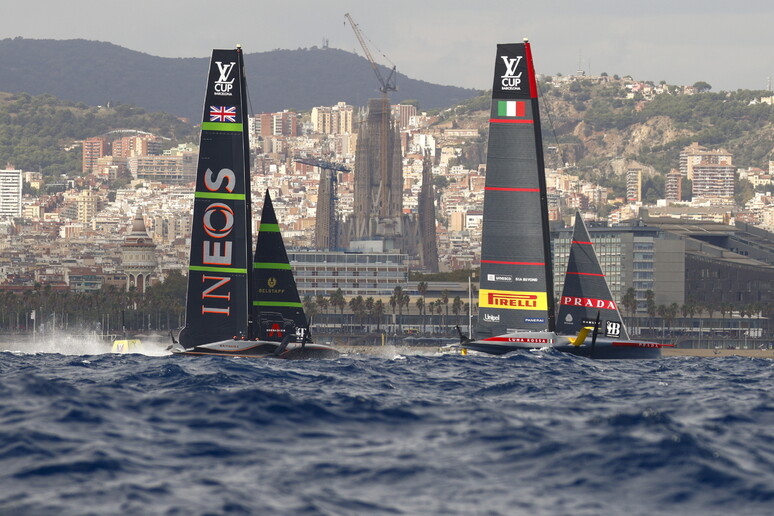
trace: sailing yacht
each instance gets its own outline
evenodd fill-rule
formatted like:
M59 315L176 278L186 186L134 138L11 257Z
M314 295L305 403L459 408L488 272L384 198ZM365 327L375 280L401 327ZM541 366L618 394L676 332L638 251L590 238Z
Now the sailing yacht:
M662 344L630 340L601 270L582 219L577 217L565 290L560 302L558 324L556 318L549 233L547 198L536 78L529 41L521 43L497 45L490 120L483 221L477 340L460 335L462 348L498 355L517 350L547 347L592 358L655 358L660 356Z
M285 358L331 358L340 355L334 348L313 343L268 190L265 194L258 239L252 256L252 226L246 90L242 49L212 50L203 115L193 214L186 307L186 324L173 343L172 352L181 355L216 355Z

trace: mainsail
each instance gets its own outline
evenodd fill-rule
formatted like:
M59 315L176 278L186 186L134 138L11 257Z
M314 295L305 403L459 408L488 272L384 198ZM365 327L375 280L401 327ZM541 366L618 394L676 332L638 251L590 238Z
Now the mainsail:
M298 292L268 189L265 196L253 263L253 297L252 306L253 334L258 336L261 340L281 341L287 329L307 331L308 324ZM293 325L288 325L288 321L292 321Z
M575 334L584 326L594 325L599 313L599 334L618 339L630 340L616 303L612 295L595 252L588 232L580 213L576 213L575 223L564 285L557 317L557 332L563 334Z
M239 336L250 337L248 324L251 299L250 282L251 222L247 136L246 97L242 50L238 48L231 50L213 50L210 66L202 121L200 147L193 212L186 312L186 325L180 335L180 343L186 348Z
M545 178L536 80L529 42L517 44L498 44L497 49L490 119L482 235L481 266L477 336L481 338L504 334L518 329L554 331L554 305Z

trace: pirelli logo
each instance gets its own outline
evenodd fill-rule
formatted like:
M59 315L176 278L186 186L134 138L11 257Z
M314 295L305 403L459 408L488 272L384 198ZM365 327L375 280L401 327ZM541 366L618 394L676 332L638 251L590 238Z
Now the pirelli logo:
M545 292L521 292L490 290L481 289L479 299L479 307L525 310L547 310L547 297Z

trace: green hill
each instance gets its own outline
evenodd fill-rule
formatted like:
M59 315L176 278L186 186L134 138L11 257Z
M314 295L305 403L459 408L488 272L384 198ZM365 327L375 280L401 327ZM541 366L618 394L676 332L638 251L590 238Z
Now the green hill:
M708 91L685 94L682 88L667 85L668 92L647 97L639 93L631 94L628 86L638 81L605 77L593 78L547 78L540 81L542 131L547 168L571 167L573 173L619 190L624 188L621 176L629 166L641 166L658 184L663 175L679 166L679 152L693 141L709 148L723 148L733 154L735 166L767 168L774 149L774 106L759 102L761 98L771 97L772 92L743 90L715 93ZM443 112L438 124L481 129L483 137L463 151L463 161L471 167L484 160L491 93L487 92Z
M130 50L110 43L81 40L42 40L14 38L0 40L0 91L48 94L67 100L94 105L105 105L109 102L136 105L152 111L161 111L187 117L193 122L201 118L209 58L162 58ZM367 60L352 53L336 49L312 47L308 49L282 50L254 53L245 48L245 67L253 113L271 112L287 109L304 111L316 106L331 105L344 101L357 106L367 105L368 99L379 96L377 81ZM417 100L421 109L428 110L452 105L477 94L477 90L427 83L398 74L397 82L399 90L390 96L392 101Z
M61 100L48 95L33 97L27 94L0 93L0 163L4 167L8 163L25 170L42 172L46 177L57 177L61 174L76 175L80 173L82 157L79 141L92 136L103 134L115 129L133 129L147 131L170 139L170 145L178 141L196 141L196 133L192 125L183 122L174 116L162 113L148 113L144 109L122 105L106 108L91 107Z

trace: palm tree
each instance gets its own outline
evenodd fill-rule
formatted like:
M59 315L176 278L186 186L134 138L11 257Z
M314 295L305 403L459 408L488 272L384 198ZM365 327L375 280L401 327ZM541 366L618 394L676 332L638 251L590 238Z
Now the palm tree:
M384 304L381 300L377 300L374 304L371 312L372 316L376 319L377 328L377 332L381 331L380 330L380 324L385 312L385 308Z
M656 314L656 305L654 300L655 296L654 292L651 290L647 290L645 294L646 300L646 309L650 319L649 325L652 329L653 323L653 319Z
M395 313L395 309L397 306L399 315L398 318L398 332L402 334L402 314L404 303L404 294L403 290L401 286L396 286L393 291L393 294L390 299L390 304L393 310L393 314Z
M443 303L439 300L438 299L435 303L437 316L442 314ZM439 328L439 332L441 329L442 328Z
M365 312L364 307L365 304L362 296L360 295L349 300L349 306L352 312L355 319L361 322L361 332L362 330L362 319Z
M665 336L665 327L667 315L667 311L668 307L665 305L658 305L656 308L656 314L661 318L662 322L662 340Z
M415 303L417 308L420 315L421 323L421 330L424 334L425 328L425 321L423 313L425 306L425 301L423 297L418 297Z
M448 314L449 306L449 294L448 290L444 289L441 293L440 298L441 303L445 306L445 316L443 322L444 327L448 326L447 325Z
M409 295L405 292L401 292L400 302L403 308L405 308L408 312L408 308L410 305L411 299ZM400 312L402 317L402 309Z
M670 336L672 332L672 324L676 318L679 312L679 306L675 301L667 307L666 315L667 317L667 324L670 329Z
M631 317L634 317L637 307L636 291L633 287L629 287L624 295L621 300L621 304L622 304L627 314Z
M327 313L327 310L329 305L329 301L324 295L320 294L319 293L316 297L316 304L318 305L320 313Z
M330 293L329 296L331 306L339 309L341 315L343 315L344 308L348 305L347 304L342 291L341 288L337 288L337 290Z
M426 305L426 295L428 288L428 283L424 281L420 281L417 285L417 290L419 293L422 299L422 307L423 309Z
M459 327L460 322L459 320L459 316L462 310L463 304L462 300L461 300L460 296L456 296L453 301L452 306L452 312L455 314L456 318L456 323Z
M375 303L375 301L373 297L369 297L365 299L364 306L364 310L366 315L368 319L368 324L370 325L373 312L373 308ZM370 327L369 330L370 332Z

